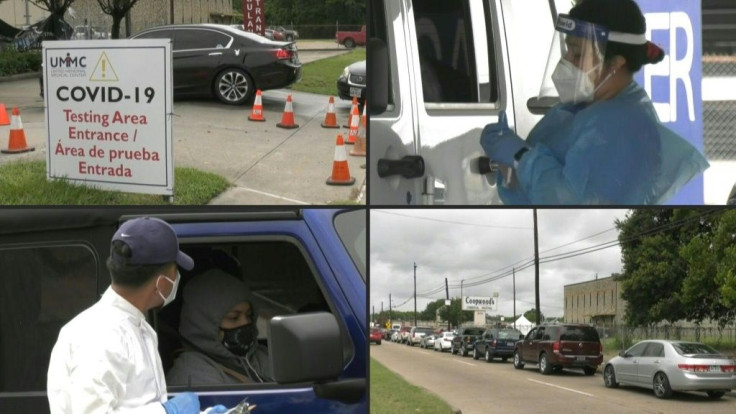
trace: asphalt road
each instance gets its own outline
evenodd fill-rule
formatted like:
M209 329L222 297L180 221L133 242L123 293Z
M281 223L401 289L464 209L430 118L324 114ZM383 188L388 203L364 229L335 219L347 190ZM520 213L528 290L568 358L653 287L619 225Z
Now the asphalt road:
M547 376L541 375L534 365L528 365L522 370L514 369L512 361L487 363L481 360L444 353L383 341L381 346L370 344L370 356L411 383L424 388L437 395L463 414L508 413L684 413L692 414L701 413L715 414L736 412L736 396L731 392L718 401L710 401L704 393L677 393L671 400L658 400L651 390L628 387L609 389L604 387L601 373L588 378L581 371L571 370Z
M347 129L326 129L321 127L328 104L327 96L281 90L263 92L263 103L266 122L251 122L247 120L251 106L229 106L210 99L175 100L173 121L174 161L177 167L185 166L215 173L228 179L234 186L215 199L212 204L262 205L267 204L325 204L353 200L365 204L365 157L348 156L350 174L357 179L353 186L327 186L325 181L332 172L337 132L342 132L347 139ZM38 79L34 78L0 82L0 102L6 105L9 113L13 106L19 107L28 146L36 146L36 151L23 154L0 154L0 164L22 159L46 159L46 129L43 99L39 95ZM289 92L293 95L295 120L299 129L283 129L275 127L283 115L286 96ZM336 98L336 113L339 124L347 121L351 103ZM316 60L346 51L331 51L300 52L301 61ZM5 148L8 143L9 127L0 127L0 147ZM346 152L352 148L346 145Z

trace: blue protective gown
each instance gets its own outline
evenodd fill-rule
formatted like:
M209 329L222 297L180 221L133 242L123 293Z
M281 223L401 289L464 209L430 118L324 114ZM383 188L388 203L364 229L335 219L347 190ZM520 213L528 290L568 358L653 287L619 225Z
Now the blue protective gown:
M521 158L516 170L518 185L514 188L507 188L500 184L502 179L499 174L499 193L505 204L624 204L635 205L664 203L689 181L708 167L708 163L695 147L660 123L650 99L640 86L633 81L613 99L587 104L560 104L551 109L529 134L526 142L533 148Z

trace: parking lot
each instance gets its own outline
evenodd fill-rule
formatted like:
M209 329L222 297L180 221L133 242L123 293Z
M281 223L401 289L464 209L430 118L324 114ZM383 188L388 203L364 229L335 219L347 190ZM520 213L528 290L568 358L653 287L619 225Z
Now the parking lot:
M677 393L669 400L656 399L651 390L623 386L617 389L608 389L604 387L601 370L592 377L585 376L580 370L564 370L560 373L545 376L540 374L535 365L528 365L522 370L515 370L511 360L505 363L498 360L491 363L466 357L403 345L384 340L380 346L371 344L370 356L407 381L430 391L464 414L483 413L646 413L733 413L736 409L736 396L732 391L719 400L709 400L704 393Z
M232 183L233 187L213 200L211 204L322 204L352 201L364 203L365 158L348 156L350 174L357 179L353 186L327 186L325 181L332 172L337 132L342 132L347 137L347 129L326 129L321 127L328 104L327 96L281 90L263 92L263 105L266 122L248 122L251 106L230 106L206 99L175 101L173 122L174 160L176 167L191 167L221 175ZM36 146L36 151L19 155L0 155L0 163L24 159L46 159L46 130L43 99L39 95L38 79L34 77L0 82L0 101L6 105L9 111L16 106L20 109L25 135L29 146ZM286 97L289 93L293 94L295 121L299 129L283 129L275 127L282 117ZM344 53L345 49L300 52L300 59L305 62ZM338 121L342 124L347 121L351 103L337 99L335 107ZM0 127L0 146L6 147L9 127Z

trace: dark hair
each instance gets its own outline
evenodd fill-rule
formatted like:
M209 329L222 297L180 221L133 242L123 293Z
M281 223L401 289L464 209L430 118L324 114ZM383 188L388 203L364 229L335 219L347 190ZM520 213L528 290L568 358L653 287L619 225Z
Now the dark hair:
M167 267L172 265L175 262L161 264L149 265L134 265L127 262L132 256L130 248L126 243L120 240L113 240L111 246L110 257L107 258L106 264L111 276L112 282L118 285L134 288L141 287L153 277L164 272ZM114 259L114 257L125 258L125 262Z
M638 5L632 0L583 0L569 11L571 17L588 22L605 26L612 31L635 34L642 34L646 32L646 21ZM606 45L605 60L609 61L617 55L625 58L627 68L633 73L639 71L644 64L660 62L664 57L664 52L657 46L650 42L642 45L634 45L610 41Z

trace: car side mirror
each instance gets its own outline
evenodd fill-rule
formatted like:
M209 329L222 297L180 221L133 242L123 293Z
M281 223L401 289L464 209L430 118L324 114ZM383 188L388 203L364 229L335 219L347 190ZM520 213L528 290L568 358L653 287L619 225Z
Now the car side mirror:
M628 358L630 355L625 352L627 351L623 350L619 352L618 355L623 358Z

